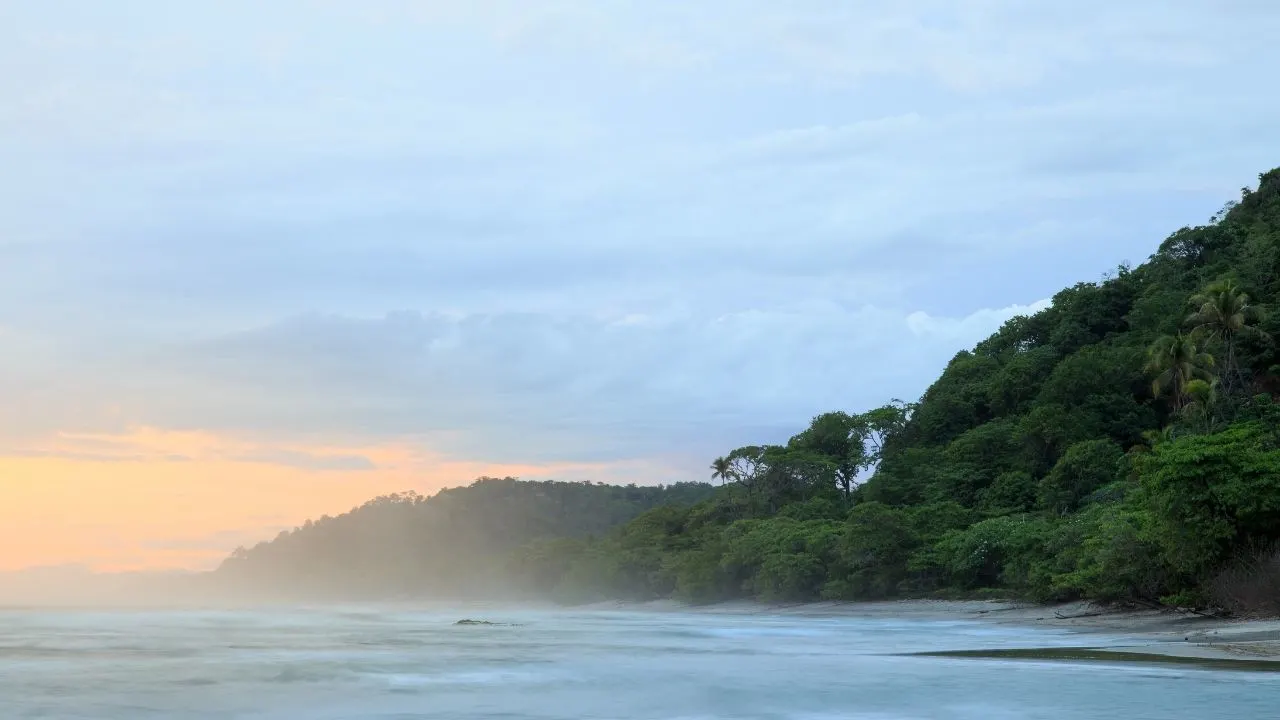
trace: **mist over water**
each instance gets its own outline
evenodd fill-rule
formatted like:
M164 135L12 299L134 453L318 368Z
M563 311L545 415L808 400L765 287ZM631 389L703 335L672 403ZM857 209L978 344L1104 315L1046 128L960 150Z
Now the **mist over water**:
M812 720L975 719L1031 718L1151 720L1270 717L1280 692L1280 675L1132 665L903 657L888 653L972 648L1078 646L1082 637L1058 630L1016 628L972 622L765 614L533 610L467 607L412 610L365 607L296 609L123 611L13 610L0 613L0 717L78 719L383 720L497 718L655 720L741 718ZM456 626L461 617L515 623L509 626Z

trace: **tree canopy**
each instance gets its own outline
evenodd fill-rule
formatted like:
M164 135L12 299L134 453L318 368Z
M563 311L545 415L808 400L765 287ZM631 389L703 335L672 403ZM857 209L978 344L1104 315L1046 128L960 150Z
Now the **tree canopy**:
M1076 598L1210 603L1215 580L1242 556L1280 541L1280 412L1271 404L1280 387L1280 360L1272 336L1278 321L1265 309L1280 302L1280 170L1275 170L1203 226L1179 229L1140 266L1122 265L1098 282L1081 282L1056 294L1048 309L1011 319L989 338L956 355L918 401L857 412L822 413L783 446L749 446L728 451L712 467L725 487L699 505L653 510L592 543L560 547L563 575L548 585L561 598L674 596L697 602L742 597L776 600L881 598L907 594L1000 592L1044 600Z

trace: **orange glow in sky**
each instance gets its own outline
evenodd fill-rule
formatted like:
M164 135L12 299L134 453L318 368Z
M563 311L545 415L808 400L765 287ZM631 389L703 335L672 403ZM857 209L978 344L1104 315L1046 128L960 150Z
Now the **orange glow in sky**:
M538 476L566 468L450 462L395 445L360 448L262 447L202 433L179 433L142 428L122 436L61 435L26 457L0 457L0 570L75 563L101 570L184 568L210 569L236 547L272 538L279 530L325 514L336 515L380 494L410 490L427 494L443 487L463 485L480 476ZM332 458L369 459L372 469L316 469ZM306 461L282 464L280 457Z

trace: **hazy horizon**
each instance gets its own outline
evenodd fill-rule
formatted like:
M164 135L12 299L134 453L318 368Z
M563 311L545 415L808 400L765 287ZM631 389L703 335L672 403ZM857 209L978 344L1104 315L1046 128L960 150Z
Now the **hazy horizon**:
M481 475L651 484L707 479L709 460L738 445L783 440L817 413L918 397L950 357L1017 314L1042 308L1057 290L1146 257L1176 227L1200 224L1280 159L1280 100L1271 91L1280 18L1271 2L1026 4L916 0L894 4L452 2L100 3L66 0L0 6L0 390L0 570L75 564L92 570L209 569L233 549L384 493L462 485Z

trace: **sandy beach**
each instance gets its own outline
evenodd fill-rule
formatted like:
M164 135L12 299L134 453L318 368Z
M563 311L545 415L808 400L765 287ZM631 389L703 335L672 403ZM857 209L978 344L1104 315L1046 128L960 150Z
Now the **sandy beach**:
M1207 661L1245 661L1274 663L1280 671L1280 619L1222 619L1173 610L1121 609L1082 602L1049 605L995 600L912 600L877 602L825 602L790 605L770 605L746 602L727 603L708 606L689 606L669 601L646 603L603 603L591 607L606 608L650 609L660 611L790 614L812 616L854 616L884 618L914 618L924 620L960 620L1013 625L1055 627L1081 633L1079 647L1136 661L1145 656ZM1117 636L1125 638L1123 643L1111 639Z

